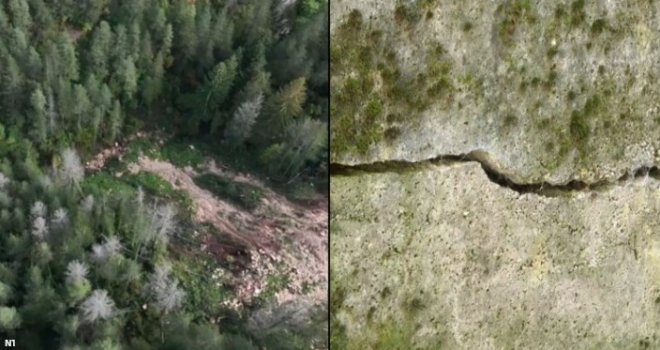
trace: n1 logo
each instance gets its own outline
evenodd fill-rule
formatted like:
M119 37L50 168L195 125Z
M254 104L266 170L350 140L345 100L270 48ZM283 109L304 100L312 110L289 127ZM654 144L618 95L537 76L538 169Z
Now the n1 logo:
M5 339L4 342L4 347L8 348L11 347L15 347L15 340L13 339Z

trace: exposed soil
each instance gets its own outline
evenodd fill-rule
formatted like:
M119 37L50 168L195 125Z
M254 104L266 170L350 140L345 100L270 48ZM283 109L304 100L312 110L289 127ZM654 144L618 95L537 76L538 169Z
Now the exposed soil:
M212 161L203 165L200 171L212 173L229 178L234 181L247 183L260 188L263 194L260 206L252 211L246 211L196 185L192 179L200 173L189 167L181 169L168 162L141 156L136 164L129 164L128 168L130 172L148 171L157 174L177 189L184 190L193 201L193 217L198 223L212 225L219 234L208 232L202 237L199 249L212 253L220 261L228 259L236 260L243 269L235 272L234 284L236 299L227 301L227 305L235 307L250 303L253 298L259 296L267 287L269 277L278 274L288 274L288 286L276 294L277 303L303 298L315 303L326 303L328 283L328 208L327 199L315 201L311 205L304 207L271 190L261 182L248 174L236 173ZM108 158L121 157L124 147L117 145L103 151L87 164L87 170L100 170Z

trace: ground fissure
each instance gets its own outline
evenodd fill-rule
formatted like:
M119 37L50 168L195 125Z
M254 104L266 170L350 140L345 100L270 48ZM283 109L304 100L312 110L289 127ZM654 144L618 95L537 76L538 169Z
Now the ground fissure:
M617 180L609 180L603 179L592 182L574 179L563 183L554 183L546 181L540 182L521 183L515 180L498 166L497 162L488 152L477 150L468 153L455 155L443 155L420 161L392 160L352 165L337 163L331 163L330 170L332 176L350 176L354 174L364 173L405 172L415 171L430 165L445 165L449 166L458 163L475 162L479 164L490 181L498 185L522 194L531 193L549 197L555 197L578 191L602 191L638 178L653 178L660 181L660 168L655 165L645 165L626 171Z

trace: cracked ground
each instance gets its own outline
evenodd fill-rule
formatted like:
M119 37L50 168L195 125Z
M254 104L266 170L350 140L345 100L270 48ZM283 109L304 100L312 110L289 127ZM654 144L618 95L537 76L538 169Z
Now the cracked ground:
M427 1L393 2L339 0L331 2L331 86L332 90L330 247L331 253L331 329L333 349L660 349L660 104L660 86L656 80L660 64L659 3L611 1Z

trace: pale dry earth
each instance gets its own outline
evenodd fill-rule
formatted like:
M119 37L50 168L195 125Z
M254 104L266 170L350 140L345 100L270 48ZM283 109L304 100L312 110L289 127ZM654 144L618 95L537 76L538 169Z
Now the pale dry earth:
M415 122L404 121L399 126L401 135L394 140L374 139L366 153L349 151L333 155L332 163L351 165L393 160L422 161L444 155L456 155L478 150L490 154L502 172L519 183L545 182L559 184L574 180L592 182L617 179L632 169L660 164L660 87L657 74L660 69L660 3L652 1L527 1L523 0L481 1L419 1L331 0L331 33L335 33L351 11L358 10L362 15L365 30L379 30L386 33L385 47L375 50L394 49L402 76L426 74L427 62L434 59L432 48L439 44L444 50L443 58L451 68L446 78L453 87L447 98L439 99L420 112L408 111L404 117ZM430 3L431 18L425 18L427 10L420 10L420 18L412 25L397 25L394 14L398 4L420 9L424 3ZM590 100L601 102L594 112L573 126L572 115L584 111ZM333 85L340 86L351 74L333 77ZM396 108L385 99L384 116ZM579 21L574 19L582 11L585 15ZM531 4L528 10L515 10L526 5Z
M522 194L491 182L476 161L445 164L429 164L412 171L387 171L336 176L331 178L331 241L333 292L341 292L336 317L345 328L349 344L375 349L383 330L395 324L395 329L407 329L411 349L652 349L660 346L660 181L647 177L632 179L602 191L568 191L562 196L548 197L530 193Z

